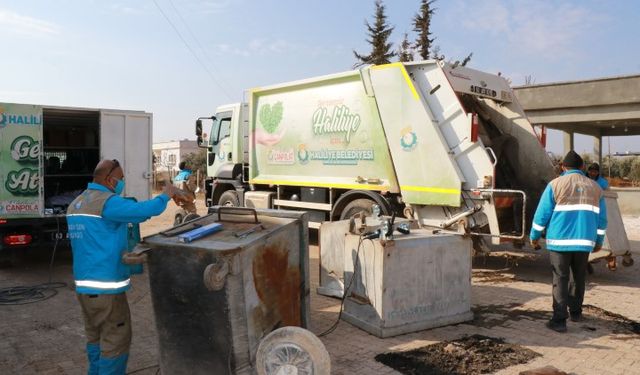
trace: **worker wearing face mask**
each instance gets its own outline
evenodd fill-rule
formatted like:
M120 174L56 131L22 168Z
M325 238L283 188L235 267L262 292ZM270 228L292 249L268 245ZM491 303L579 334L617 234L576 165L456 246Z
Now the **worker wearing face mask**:
M125 374L131 339L131 322L129 308L125 292L130 288L130 267L122 262L122 254L127 251L128 223L140 223L163 212L171 198L181 199L177 189L169 184L165 186L163 193L150 200L138 202L121 196L125 188L124 172L118 160L100 160L94 171L93 182L89 183L86 190L71 203L67 212L68 229L73 255L73 268L77 297L81 306L87 340L86 348L89 362L88 374Z

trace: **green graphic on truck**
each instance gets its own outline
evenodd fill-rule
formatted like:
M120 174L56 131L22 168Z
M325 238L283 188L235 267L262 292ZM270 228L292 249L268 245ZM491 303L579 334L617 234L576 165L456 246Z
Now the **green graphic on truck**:
M41 173L40 169L42 126L42 107L30 105L3 104L0 108L0 184L2 188L0 192L0 216L3 218L40 216L41 212Z
M261 107L259 111L259 118L262 125L266 132L270 134L274 134L282 120L283 111L283 107L282 102L278 102L271 106L270 104L266 104Z

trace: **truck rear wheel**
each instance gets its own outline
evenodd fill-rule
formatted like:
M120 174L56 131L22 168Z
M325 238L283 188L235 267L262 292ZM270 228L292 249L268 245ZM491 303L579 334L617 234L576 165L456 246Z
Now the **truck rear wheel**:
M218 205L223 206L239 207L239 198L237 192L233 190L228 190L224 192L223 192L220 197L218 201Z
M372 200L364 198L359 198L361 199L356 199L348 203L343 210L340 215L340 220L346 220L351 218L362 212L363 212L367 215L371 215L373 211L373 205L376 203Z

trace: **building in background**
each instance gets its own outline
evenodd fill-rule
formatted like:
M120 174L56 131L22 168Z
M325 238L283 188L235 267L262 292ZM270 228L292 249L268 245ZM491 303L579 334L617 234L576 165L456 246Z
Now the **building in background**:
M195 140L184 139L183 140L153 143L153 155L154 179L156 182L171 179L180 171L178 167L181 161L183 161L187 155L198 152L199 149Z

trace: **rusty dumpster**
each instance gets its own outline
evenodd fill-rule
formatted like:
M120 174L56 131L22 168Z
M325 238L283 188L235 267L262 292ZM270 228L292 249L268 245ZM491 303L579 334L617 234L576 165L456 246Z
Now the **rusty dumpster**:
M160 368L163 374L249 374L254 372L256 350L262 338L277 328L287 326L308 327L309 314L308 255L308 227L306 214L301 212L212 207L208 215L144 239L140 246L146 248L150 287L159 343ZM180 234L213 223L222 223L222 230L193 242L181 242Z

